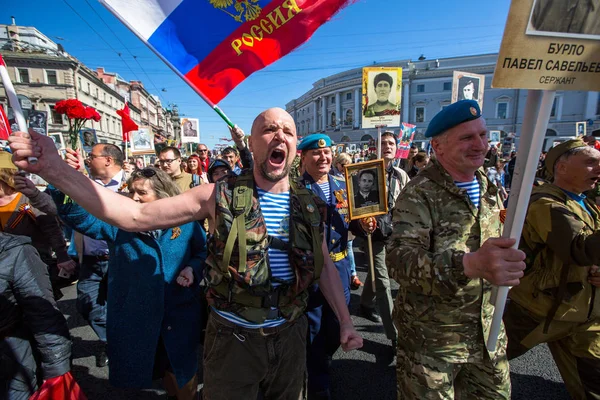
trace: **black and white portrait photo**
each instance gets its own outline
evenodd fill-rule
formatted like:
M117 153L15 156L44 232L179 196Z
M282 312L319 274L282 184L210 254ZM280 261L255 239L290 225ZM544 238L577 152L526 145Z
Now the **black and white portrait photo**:
M483 100L484 92L485 76L466 72L454 71L453 74L452 97L452 103L463 100L474 100L478 102L480 109L483 109Z
M132 153L145 153L154 152L154 142L150 127L146 127L140 126L137 131L132 132L131 139L131 149Z
M41 111L33 110L29 112L29 128L33 129L37 134L47 135L47 129L48 131L47 122L47 117L48 115L46 111Z
M52 138L56 147L57 150L62 150L65 148L64 141L64 140L61 133L50 133L48 136Z
M91 152L93 146L98 143L95 129L89 128L83 128L80 132L80 138L82 145L83 150L87 153Z
M378 183L377 170L373 168L360 171L357 177L357 182L358 191L355 191L354 202L356 208L375 205L379 203Z
M183 118L181 121L181 139L182 143L199 143L200 138L199 135L199 128L198 130L199 123L199 119L189 118Z
M596 0L581 0L577 1L557 0L535 0L531 12L527 27L526 34L531 35L575 38L600 40L600 3Z

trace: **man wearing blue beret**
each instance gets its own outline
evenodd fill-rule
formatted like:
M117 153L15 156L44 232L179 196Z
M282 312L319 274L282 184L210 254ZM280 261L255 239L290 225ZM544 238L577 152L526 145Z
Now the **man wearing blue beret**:
M313 134L304 138L297 149L302 151L301 160L306 172L299 178L304 185L326 202L327 206L326 226L324 232L330 256L334 262L340 276L347 305L350 300L351 267L347 249L349 216L346 187L344 179L329 174L332 164L331 139L325 134ZM339 323L334 313L319 288L317 283L309 289L309 301L306 311L309 327L307 346L308 399L330 399L330 386L329 367L330 359L339 347Z
M488 351L485 344L488 338L494 307L490 301L492 285L516 286L523 275L525 253L510 247L516 242L512 239L502 239L499 215L502 204L497 187L488 180L482 168L488 148L486 125L477 102L473 100L462 100L447 106L432 119L425 134L430 140L437 159L411 180L398 198L393 215L393 232L386 259L390 276L401 285L395 305L395 320L398 333L397 372L398 398L405 399L470 397L480 399L510 399L509 367L506 356L506 334L502 328L496 350Z

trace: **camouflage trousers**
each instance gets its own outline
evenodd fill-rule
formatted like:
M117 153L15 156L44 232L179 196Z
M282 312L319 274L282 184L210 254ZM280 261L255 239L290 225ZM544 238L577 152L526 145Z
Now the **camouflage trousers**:
M581 323L552 320L547 334L543 333L545 318L534 315L513 301L509 301L503 317L508 338L507 357L511 359L518 357L537 345L543 343L547 343L567 389L571 397L576 400L584 400L589 399L600 400L600 321Z
M450 363L434 357L408 350L399 345L397 355L397 400L421 400L488 399L492 400L504 399L509 400L511 396L511 389L508 360L503 356L493 363L489 358L486 352L482 361L467 363Z

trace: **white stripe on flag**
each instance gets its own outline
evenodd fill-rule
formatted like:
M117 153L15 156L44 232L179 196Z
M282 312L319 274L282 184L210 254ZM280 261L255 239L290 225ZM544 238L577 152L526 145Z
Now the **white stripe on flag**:
M139 37L147 41L148 39L170 14L180 5L183 0L99 0L114 14L120 16L121 21L127 24L131 30L135 31Z

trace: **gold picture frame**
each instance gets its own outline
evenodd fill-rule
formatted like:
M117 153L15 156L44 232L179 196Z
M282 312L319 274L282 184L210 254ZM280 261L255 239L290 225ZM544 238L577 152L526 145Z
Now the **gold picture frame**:
M386 176L384 161L383 159L345 165L345 173L346 185L348 193L348 201L349 215L351 220L387 214L388 210ZM368 184L370 179L371 185Z

